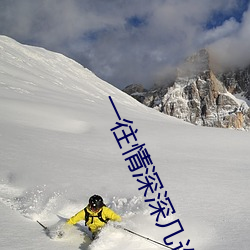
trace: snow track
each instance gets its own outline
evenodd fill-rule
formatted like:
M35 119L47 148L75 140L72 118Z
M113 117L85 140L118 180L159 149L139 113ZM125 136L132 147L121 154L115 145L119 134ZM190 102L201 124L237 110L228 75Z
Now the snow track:
M117 249L124 246L124 240L128 241L127 249L158 249L159 247L144 240L130 234L121 229L118 229L111 223L104 228L97 239L93 243L89 237L90 235L84 225L84 222L80 222L80 224L67 229L65 234L62 239L57 238L57 230L64 227L65 223L65 219L61 218L61 221L55 214L65 214L69 216L73 215L75 208L80 206L80 204L67 201L60 193L49 194L47 186L37 187L32 190L25 191L5 183L0 183L0 202L13 211L15 211L23 217L34 222L38 219L45 222L50 230L50 234L49 237L58 242L63 243L69 246L75 246L79 243L79 249L85 250L112 249ZM122 225L131 228L140 232L140 228L151 227L150 217L146 216L149 212L142 200L142 198L135 197L131 198L118 198L112 197L107 204L108 206L117 211L122 215L123 219ZM42 229L37 226L37 230Z
M23 216L29 219L34 220L38 218L43 219L48 219L51 214L56 211L60 205L61 198L60 194L55 192L53 193L46 193L46 186L38 187L34 188L30 190L25 190L12 186L9 184L5 184L1 183L0 186L0 201L5 205L18 212Z

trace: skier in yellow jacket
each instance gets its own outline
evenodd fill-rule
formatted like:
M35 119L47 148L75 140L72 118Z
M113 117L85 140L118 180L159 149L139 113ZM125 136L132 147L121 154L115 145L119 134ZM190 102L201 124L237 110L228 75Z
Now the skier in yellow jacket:
M99 231L109 220L121 222L121 217L112 210L110 208L106 207L101 196L97 195L94 195L90 197L88 206L87 206L69 219L66 224L70 224L73 225L75 224L81 220L85 220L85 224L89 229L92 233L94 238Z

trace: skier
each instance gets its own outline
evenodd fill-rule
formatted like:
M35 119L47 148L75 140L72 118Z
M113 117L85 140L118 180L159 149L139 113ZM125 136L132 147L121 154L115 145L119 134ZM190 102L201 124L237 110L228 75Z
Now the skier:
M80 221L81 220L85 220L85 224L89 229L92 233L93 240L95 238L101 229L109 220L121 222L121 217L109 208L105 206L105 205L101 196L97 195L94 195L89 198L89 203L86 207L70 218L67 222L67 224L73 225Z

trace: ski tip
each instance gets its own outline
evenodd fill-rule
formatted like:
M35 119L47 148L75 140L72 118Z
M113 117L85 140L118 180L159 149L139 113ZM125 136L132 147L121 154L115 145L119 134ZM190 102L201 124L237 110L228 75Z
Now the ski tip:
M68 218L64 217L65 216L59 215L57 213L57 217L61 220L66 222L67 220L68 222Z

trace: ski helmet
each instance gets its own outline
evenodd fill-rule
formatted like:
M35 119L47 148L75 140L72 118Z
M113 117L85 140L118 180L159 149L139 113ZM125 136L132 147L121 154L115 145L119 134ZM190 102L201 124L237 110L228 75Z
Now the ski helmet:
M102 197L98 195L94 195L90 197L89 201L89 205L92 211L93 210L99 210L104 205Z

